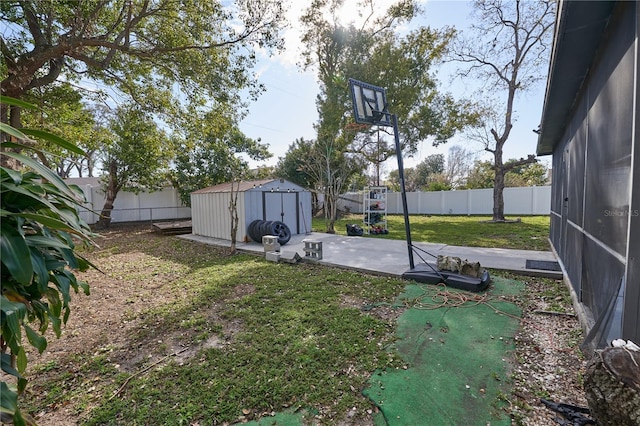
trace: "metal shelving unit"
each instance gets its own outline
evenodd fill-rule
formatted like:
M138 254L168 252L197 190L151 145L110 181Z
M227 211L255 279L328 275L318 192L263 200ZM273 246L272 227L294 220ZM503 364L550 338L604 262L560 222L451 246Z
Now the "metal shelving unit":
M364 226L363 228L367 234L371 234L388 233L387 228L387 187L383 186L372 186L368 187L365 187L363 203L363 218Z

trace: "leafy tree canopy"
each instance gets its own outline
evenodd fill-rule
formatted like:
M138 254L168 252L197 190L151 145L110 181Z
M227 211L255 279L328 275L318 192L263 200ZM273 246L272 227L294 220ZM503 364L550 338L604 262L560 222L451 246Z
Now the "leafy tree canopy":
M466 188L471 189L493 188L495 172L493 170L491 161L476 161L474 165L470 171L467 179Z
M247 170L247 163L238 155L242 153L254 160L261 160L271 157L267 145L261 144L260 139L252 139L243 134L239 129L237 112L233 106L228 104L220 104L208 110L203 110L195 108L190 109L189 118L181 123L179 132L173 132L174 144L177 148L175 163L172 171L171 178L185 200L189 198L187 191L199 189L229 180L233 177L239 177L234 173L242 171L243 175ZM200 184L196 179L203 179Z
M112 142L103 149L102 167L107 173L103 179L107 180L111 177L116 180L116 187L118 191L123 190L136 193L142 190L157 190L166 184L166 177L170 155L168 137L156 124L148 114L135 106L120 108L113 119L111 125L113 136Z
M289 146L289 148L284 157L280 157L276 166L275 172L277 176L286 179L303 187L316 189L316 184L313 180L311 175L305 170L305 159L309 158L313 147L314 141L307 140L300 138Z
M526 164L522 164L509 170L505 176L505 187L542 186L548 184L548 170L546 166L536 160L536 162ZM466 188L470 189L493 188L494 184L494 176L495 174L493 165L491 161L476 161L474 165L470 171L467 179ZM515 159L510 159L506 163L507 165L513 162L520 161Z
M183 205L190 205L190 193L196 190L221 183L238 179L250 175L247 163L237 155L245 152L251 159L258 160L266 159L271 156L266 147L258 141L247 137L232 123L226 123L227 128L223 131L201 129L205 132L197 135L192 133L188 138L176 142L178 149L175 158L171 178L174 187L178 190Z
M317 100L319 119L317 126L316 152L322 154L315 157L320 163L314 167L317 176L323 179L321 185L326 205L327 231L331 233L338 190L372 163L376 171L375 183L379 181L380 164L395 155L395 141L388 129L354 124L348 79L352 78L386 88L389 111L397 115L400 126L399 132L401 148L405 153L413 153L420 142L432 137L438 143L452 136L454 132L475 119L469 108L463 107L448 95L439 93L431 67L441 59L453 34L452 30L436 31L426 28L421 28L402 36L398 32L400 24L407 23L421 11L415 0L400 0L388 6L385 13L376 13L382 8L376 0L366 0L361 3L363 23L359 28L355 24L343 25L332 12L342 7L343 0L314 0L301 19L304 31L303 40L304 45L302 67L306 69L313 68L317 70L320 90ZM329 166L338 159L343 162ZM333 173L337 169L344 173Z
M0 40L3 59L0 72L2 94L22 99L28 92L35 97L37 88L47 88L59 79L82 87L83 97L87 97L87 87L98 87L112 107L134 103L153 116L155 121L170 133L180 133L187 123L199 119L208 111L227 108L238 121L246 111L247 93L252 100L262 89L251 72L256 47L270 51L279 48L281 43L278 33L283 22L281 0L240 0L235 2L180 0L109 0L97 2L4 1L0 3L0 19L7 28ZM21 127L20 107L2 107L2 121Z
M35 150L42 163L55 170L60 177L67 178L74 170L81 178L85 172L92 176L97 151L109 141L111 134L105 126L105 113L99 105L88 107L82 100L82 94L67 82L57 82L50 85L35 88L25 95L25 100L39 106L37 109L28 109L22 112L22 122L25 127L40 128L68 140L74 141L85 153L79 154L43 139L39 141L40 150Z
M177 100L169 95L179 93L197 104L203 104L213 99L225 103L236 97L235 90L252 84L247 70L254 61L253 49L242 49L242 46L278 47L277 31L281 23L281 6L278 0L241 0L228 7L217 1L163 0L110 0L97 2L4 1L0 3L0 19L11 31L1 38L4 62L2 94L20 98L25 91L50 84L63 74L68 81L87 79L101 82L131 96L142 103L168 112L173 109Z

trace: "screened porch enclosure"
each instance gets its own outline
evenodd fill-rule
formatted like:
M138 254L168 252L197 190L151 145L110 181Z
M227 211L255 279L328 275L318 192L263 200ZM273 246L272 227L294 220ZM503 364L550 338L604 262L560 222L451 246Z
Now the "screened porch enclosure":
M613 339L622 338L640 341L640 318L638 312L640 304L639 242L640 238L640 178L637 139L638 111L637 80L638 4L634 2L600 2L573 4L567 1L560 3L556 37L538 146L538 155L553 154L553 179L551 201L551 224L550 239L578 303L584 308L588 331L585 346L593 349L606 346ZM572 81L576 90L572 94L566 90L568 80Z

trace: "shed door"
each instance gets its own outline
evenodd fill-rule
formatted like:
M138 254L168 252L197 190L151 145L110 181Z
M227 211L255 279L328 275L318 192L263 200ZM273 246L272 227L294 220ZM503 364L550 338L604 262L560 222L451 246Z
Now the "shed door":
M298 199L298 192L263 192L263 208L264 216L263 220L276 221L284 222L289 228L292 234L299 234Z

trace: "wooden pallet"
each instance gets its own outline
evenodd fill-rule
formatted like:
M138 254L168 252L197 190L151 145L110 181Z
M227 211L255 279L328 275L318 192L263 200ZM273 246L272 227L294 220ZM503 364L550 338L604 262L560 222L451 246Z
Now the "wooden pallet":
M192 233L192 220L183 220L181 221L159 222L152 225L154 231L166 235L171 235L188 234Z

